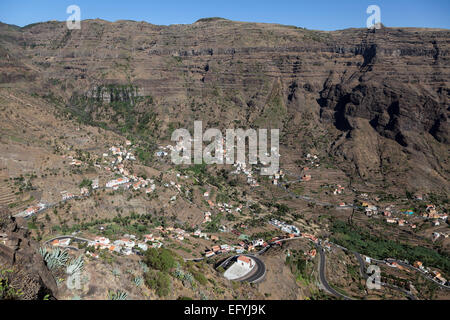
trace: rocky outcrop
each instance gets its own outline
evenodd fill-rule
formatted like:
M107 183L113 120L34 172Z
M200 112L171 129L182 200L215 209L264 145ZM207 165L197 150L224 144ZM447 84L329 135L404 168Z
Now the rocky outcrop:
M10 280L16 290L20 289L23 294L18 298L28 300L41 300L47 295L54 296L58 290L56 282L53 276L45 264L41 256L38 252L38 247L37 243L31 240L24 220L11 217L8 209L4 208L0 208L0 262L2 269L10 269L14 270Z

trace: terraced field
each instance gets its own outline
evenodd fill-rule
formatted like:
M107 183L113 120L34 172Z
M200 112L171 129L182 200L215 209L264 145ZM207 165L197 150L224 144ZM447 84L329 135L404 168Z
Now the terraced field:
M11 188L9 184L8 179L9 178L5 169L0 169L0 207L5 206L7 206L15 202L16 198L16 197Z

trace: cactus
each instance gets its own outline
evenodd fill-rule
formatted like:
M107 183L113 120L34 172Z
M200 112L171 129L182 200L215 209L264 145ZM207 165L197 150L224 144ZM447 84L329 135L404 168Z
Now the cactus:
M82 258L81 254L78 258L71 260L66 269L66 273L70 275L72 275L83 270L84 266L83 256Z
M108 296L109 300L126 300L128 296L128 293L117 290L119 291L113 292L114 291L109 291Z
M134 278L134 282L136 286L136 287L140 287L143 284L144 280L142 277L136 277Z

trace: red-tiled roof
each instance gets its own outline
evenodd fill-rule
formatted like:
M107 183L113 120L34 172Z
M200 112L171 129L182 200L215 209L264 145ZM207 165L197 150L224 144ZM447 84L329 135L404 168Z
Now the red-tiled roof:
M245 256L240 256L236 259L239 261L241 261L249 264L251 263L251 259Z

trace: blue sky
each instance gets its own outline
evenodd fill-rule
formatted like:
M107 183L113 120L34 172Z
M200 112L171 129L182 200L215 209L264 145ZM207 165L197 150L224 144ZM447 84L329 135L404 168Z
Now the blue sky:
M450 28L450 0L302 0L226 0L222 1L212 0L73 0L0 0L0 21L6 23L22 26L32 23L53 20L65 21L69 15L65 9L70 5L75 4L81 8L81 20L99 18L111 21L124 19L149 22L155 24L167 25L172 24L190 24L201 18L208 17L220 17L240 21L277 23L322 30L333 30L354 27L365 27L368 16L366 10L368 6L374 4L380 6L382 23L392 27L421 27Z

